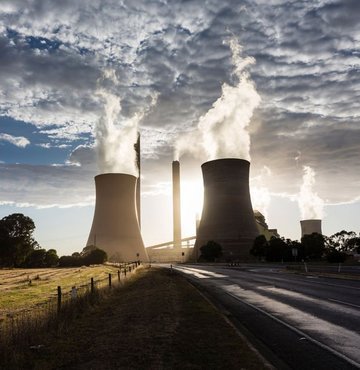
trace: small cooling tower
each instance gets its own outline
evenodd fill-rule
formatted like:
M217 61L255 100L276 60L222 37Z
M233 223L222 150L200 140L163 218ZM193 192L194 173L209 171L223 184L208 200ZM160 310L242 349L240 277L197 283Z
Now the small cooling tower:
M136 177L128 174L112 173L107 174L102 174L95 177L96 197L95 211L92 225L87 245L93 245L106 251L108 255L109 260L121 262L140 260L147 261L148 259L139 228L135 199Z
M197 237L195 245L195 258L200 257L200 247L204 245L211 240L217 242L222 246L223 256L223 260L245 260L251 258L249 252L258 233L251 202L249 187L249 173L250 163L246 160L230 158L228 159L220 159L207 162L202 165L203 180L204 186L204 203L200 222L197 233Z
M300 221L301 227L301 235L302 237L305 235L310 235L313 233L315 233L322 234L321 221L320 219L309 219L307 220L302 220Z
M180 165L179 161L172 161L172 172L173 194L173 239L174 247L181 248L181 216L180 193Z

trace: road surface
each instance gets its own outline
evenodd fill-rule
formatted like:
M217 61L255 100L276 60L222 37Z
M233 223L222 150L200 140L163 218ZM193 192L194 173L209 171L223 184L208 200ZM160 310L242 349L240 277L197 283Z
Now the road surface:
M183 265L173 265L174 269L188 278L214 302L250 340L277 369L317 369L336 370L360 368L360 281L338 279L299 275L288 273L277 267L249 266L238 267Z

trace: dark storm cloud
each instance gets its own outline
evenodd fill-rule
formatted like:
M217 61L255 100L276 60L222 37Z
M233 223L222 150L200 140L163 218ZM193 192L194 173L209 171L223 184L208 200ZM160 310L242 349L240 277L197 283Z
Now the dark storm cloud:
M113 69L120 83L116 88L109 82L107 88L121 98L124 116L131 116L142 105L148 106L154 93L158 94L157 104L141 122L143 154L147 160L156 159L158 166L171 160L174 142L181 133L191 130L220 96L222 83L233 85L237 82L232 73L231 53L224 40L232 36L238 37L244 54L255 57L256 63L249 70L262 100L250 126L251 138L252 171L255 176L266 164L274 174L267 185L272 192L293 194L298 191L302 173L302 165L312 165L317 173L318 194L331 201L348 201L359 196L360 166L357 153L360 140L359 117L360 73L359 51L360 31L357 26L360 1L307 0L290 2L285 0L227 1L138 1L95 0L89 1L14 0L0 2L0 113L40 126L49 136L49 141L55 138L72 140L91 135L101 112L101 104L96 94L97 82L105 67ZM71 154L70 161L86 164L93 156L92 150L80 148ZM346 191L335 191L343 178L347 178Z

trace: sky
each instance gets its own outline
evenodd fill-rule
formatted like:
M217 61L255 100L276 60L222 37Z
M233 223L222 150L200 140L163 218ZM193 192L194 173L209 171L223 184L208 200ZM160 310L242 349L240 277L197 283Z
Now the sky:
M176 158L181 160L183 237L194 235L196 214L201 214L202 190L201 163L216 158L235 157L251 160L250 182L253 206L265 214L269 227L278 229L280 235L294 239L300 238L300 218L322 218L324 234L329 235L344 229L359 232L360 194L360 73L360 31L358 24L359 0L226 0L222 1L176 0L86 0L57 2L49 0L1 0L0 8L0 217L19 212L31 217L36 223L35 237L43 248L57 248L59 255L80 251L85 246L91 225L95 202L94 175L106 172L136 173L132 145L139 130L141 137L142 235L146 246L172 240L171 163Z

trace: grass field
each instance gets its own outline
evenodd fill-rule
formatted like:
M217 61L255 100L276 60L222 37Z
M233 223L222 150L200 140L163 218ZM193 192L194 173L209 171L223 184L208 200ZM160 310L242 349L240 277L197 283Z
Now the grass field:
M73 317L52 329L41 330L30 335L26 341L15 341L0 349L0 369L29 369L40 370L63 369L71 370L106 369L179 369L260 370L269 368L260 357L212 305L191 285L181 276L169 270L156 268L140 268L128 279L126 284L116 285L112 290L104 289L108 293L95 303L85 307Z
M104 265L96 265L96 266L69 268L20 269L0 269L0 322L10 315L15 315L21 312L30 311L39 306L47 302L52 298L55 298L57 294L57 286L61 286L63 293L68 294L73 286L79 287L89 283L92 277L96 280L101 280L106 278L109 273L117 274L118 268Z

